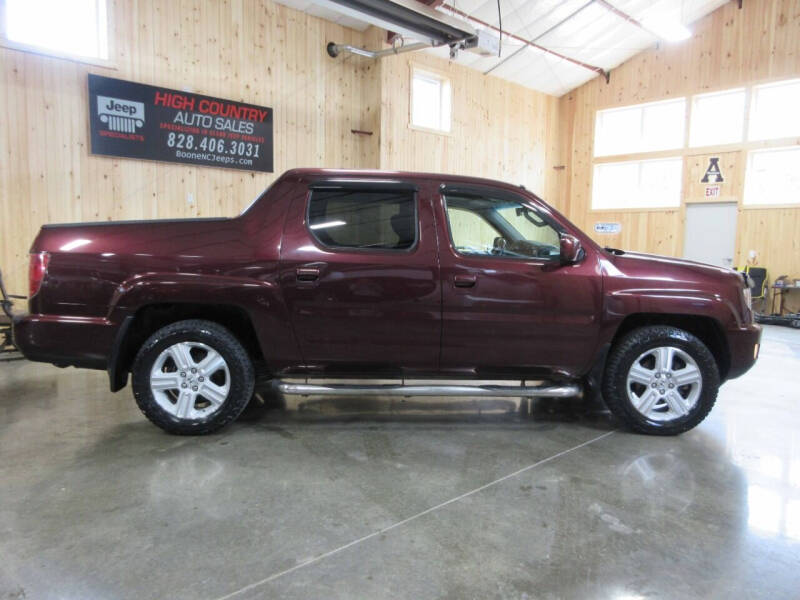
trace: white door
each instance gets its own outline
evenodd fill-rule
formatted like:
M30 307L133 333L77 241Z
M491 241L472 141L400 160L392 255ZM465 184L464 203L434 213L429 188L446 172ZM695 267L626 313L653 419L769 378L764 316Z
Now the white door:
M686 219L683 256L688 259L724 267L733 267L736 234L737 208L737 203L692 203L686 205Z

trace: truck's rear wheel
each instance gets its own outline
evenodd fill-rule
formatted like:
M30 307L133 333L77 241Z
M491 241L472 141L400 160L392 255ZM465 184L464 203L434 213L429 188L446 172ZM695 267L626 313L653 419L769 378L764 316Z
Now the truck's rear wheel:
M696 426L706 417L714 405L720 383L716 361L707 347L695 336L681 329L665 326L651 326L637 329L627 334L612 348L607 361L603 385L603 397L612 413L633 429L640 432L659 435L672 435L684 432Z
M171 324L155 332L139 350L132 369L133 390L138 405L147 418L167 432L177 434L205 434L215 431L236 419L248 403L253 393L254 373L252 362L240 342L225 328L213 322L201 320L186 320Z

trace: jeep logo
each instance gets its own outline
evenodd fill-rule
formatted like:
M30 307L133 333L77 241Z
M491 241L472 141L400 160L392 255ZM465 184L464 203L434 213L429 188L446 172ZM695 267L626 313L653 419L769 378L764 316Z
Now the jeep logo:
M113 99L109 99L108 103L105 108L106 111L113 112L122 112L127 114L132 115L136 113L136 106L129 104L123 104Z
M108 125L109 129L116 131L133 132L144 125L145 117L145 108L144 103L97 95L97 110L100 121Z

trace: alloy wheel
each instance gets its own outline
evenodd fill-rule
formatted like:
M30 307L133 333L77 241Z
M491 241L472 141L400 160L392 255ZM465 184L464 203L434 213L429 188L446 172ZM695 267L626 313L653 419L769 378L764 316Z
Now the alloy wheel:
M228 365L221 354L206 344L186 341L174 344L162 351L156 359L150 372L150 387L154 398L161 408L179 419L192 420L207 417L221 408L230 393L231 381Z
M648 350L640 355L632 364L627 374L626 387L628 398L635 409L646 418L656 421L669 421L683 417L689 413L697 402L702 390L702 374L695 360L685 350L672 346L664 346Z

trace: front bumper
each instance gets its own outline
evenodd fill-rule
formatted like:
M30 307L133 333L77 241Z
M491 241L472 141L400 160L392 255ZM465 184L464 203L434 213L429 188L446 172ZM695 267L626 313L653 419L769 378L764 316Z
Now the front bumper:
M72 366L96 369L105 369L113 346L117 326L104 318L33 314L14 314L12 333L15 345L28 360L53 363L59 366Z
M762 329L759 325L751 324L743 328L727 331L731 361L729 370L726 379L732 379L740 376L747 372L756 362L760 348L760 342Z

